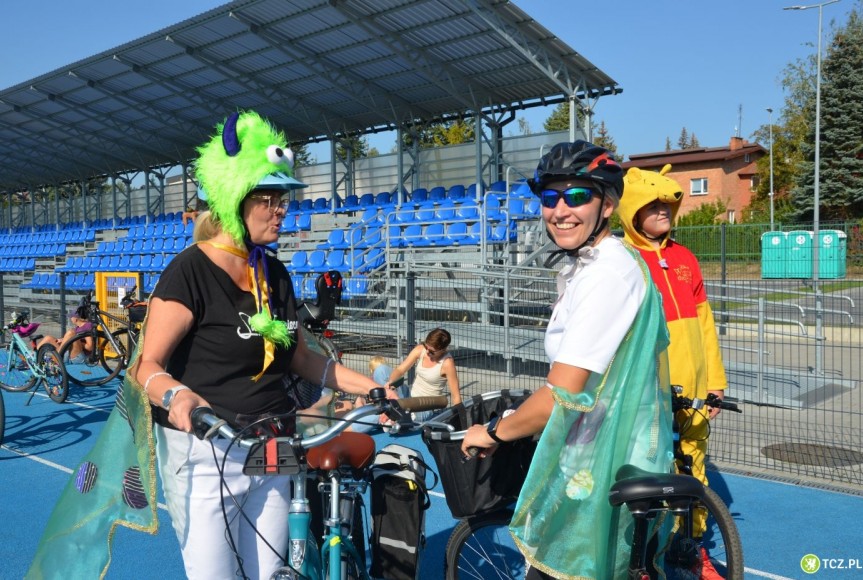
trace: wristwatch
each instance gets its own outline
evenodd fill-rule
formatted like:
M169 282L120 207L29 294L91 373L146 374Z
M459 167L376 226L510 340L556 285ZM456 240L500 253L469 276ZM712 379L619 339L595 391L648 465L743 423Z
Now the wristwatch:
M487 425L487 433L495 442L500 443L504 443L504 441L497 436L496 432L501 416L499 415L494 417L493 417Z
M167 390L163 396L162 401L162 405L166 410L170 410L170 406L174 398L179 391L186 390L190 390L189 386L182 385L178 385Z

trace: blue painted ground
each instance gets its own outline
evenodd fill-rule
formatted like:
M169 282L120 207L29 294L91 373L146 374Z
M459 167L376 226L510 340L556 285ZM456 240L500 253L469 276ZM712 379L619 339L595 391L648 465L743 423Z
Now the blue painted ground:
M0 458L0 579L20 579L24 576L50 513L73 468L92 445L113 405L114 386L89 388L71 387L69 401L61 406L38 393L29 406L25 406L29 393L4 393L7 417L6 431ZM843 494L736 475L712 473L711 485L728 501L743 539L748 578L863 578L863 524L863 497ZM160 530L156 537L119 527L108 578L143 580L184 578L176 540L166 513L160 510ZM432 505L427 517L427 544L422 563L423 577L430 580L442 577L445 544L454 524L439 486L433 492ZM823 560L821 570L813 575L804 574L799 564L802 556L813 553ZM418 435L399 437L397 442L428 453ZM857 567L850 569L829 569L840 561ZM380 447L393 439L384 434L376 436Z

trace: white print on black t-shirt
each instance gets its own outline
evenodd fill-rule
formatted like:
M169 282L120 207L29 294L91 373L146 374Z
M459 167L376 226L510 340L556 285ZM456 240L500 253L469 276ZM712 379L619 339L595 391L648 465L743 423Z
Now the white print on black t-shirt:
M250 321L250 316L245 313L242 312L238 313L242 323L242 326L237 326L237 333L240 338L247 340L254 336L259 336L259 333L255 332L250 326L249 319ZM288 321L287 324L289 331L293 332L297 330L298 326L298 321ZM245 331L243 330L243 326L245 326Z
M240 338L247 340L255 336L261 336L251 328L249 323L250 317L248 314L242 312L238 312L242 325L237 327L237 333ZM245 326L245 331L243 330L243 326Z

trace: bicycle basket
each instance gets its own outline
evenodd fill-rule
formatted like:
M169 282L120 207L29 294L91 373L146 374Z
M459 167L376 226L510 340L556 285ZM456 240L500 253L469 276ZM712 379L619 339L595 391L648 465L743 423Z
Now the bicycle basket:
M128 307L128 314L130 322L137 323L143 322L147 312L148 302L135 302Z
M464 462L461 450L461 443L467 428L475 424L484 424L507 409L518 405L532 394L526 390L503 390L484 394L464 401L446 410L432 419L433 423L423 426L422 436L437 466L449 509L455 518L466 518L503 507L513 502L518 497L536 447L536 436L502 444L490 458ZM451 432L443 426L437 426L433 424L442 422L455 430Z

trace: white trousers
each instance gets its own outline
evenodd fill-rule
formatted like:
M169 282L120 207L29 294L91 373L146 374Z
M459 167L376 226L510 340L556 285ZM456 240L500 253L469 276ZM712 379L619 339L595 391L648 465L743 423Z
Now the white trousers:
M210 441L199 441L194 435L154 425L158 468L169 513L180 544L186 574L189 579L228 579L241 577L237 554L242 564L242 570L249 579L267 579L274 570L284 564L281 556L286 553L289 538L288 517L291 484L289 476L246 476L241 472L247 451L231 446L221 477L219 471L229 443L223 439L215 439L215 460ZM226 527L227 520L235 549L231 544Z

